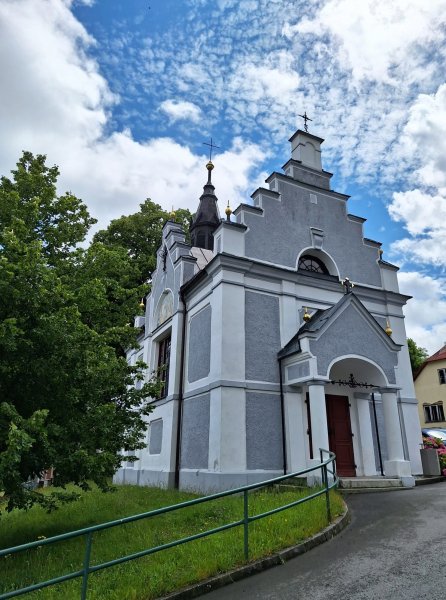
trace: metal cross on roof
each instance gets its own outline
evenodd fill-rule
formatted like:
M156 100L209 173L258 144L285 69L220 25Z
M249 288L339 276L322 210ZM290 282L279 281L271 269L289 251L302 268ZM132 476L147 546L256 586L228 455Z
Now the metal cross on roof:
M312 121L312 119L307 116L306 111L305 111L303 115L301 115L299 114L298 116L304 119L304 128L305 132L308 132L308 128L307 121Z
M352 292L352 288L354 287L354 284L350 281L348 277L347 277L342 281L342 285L343 285L345 290L345 294L348 294Z
M203 142L203 145L206 145L210 147L209 161L212 161L212 152L213 148L221 148L213 143L212 136L210 139L210 143Z

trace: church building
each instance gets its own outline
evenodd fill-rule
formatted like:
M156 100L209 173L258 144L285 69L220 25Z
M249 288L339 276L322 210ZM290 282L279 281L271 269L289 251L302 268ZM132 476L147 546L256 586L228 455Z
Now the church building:
M321 138L299 129L291 138L291 157L283 167L283 173L273 172L262 187L252 193L252 203L241 203L232 213L228 206L225 219L220 217L212 178L213 162L207 163L207 179L190 231L190 244L183 229L173 218L165 224L150 293L146 299L145 316L135 318L135 326L140 328L139 348L128 353L130 363L141 359L148 364L147 378L158 371L163 381L161 397L153 400L154 411L147 417L147 443L135 462L124 462L114 477L116 482L181 488L207 493L236 487L304 469L320 461L320 449L331 449L337 456L337 469L340 477L381 476L399 478L404 486L414 486L414 474L422 473L419 451L421 432L406 340L403 307L410 298L398 292L397 267L382 259L381 243L363 237L364 218L348 213L348 196L330 189L331 174L321 167Z

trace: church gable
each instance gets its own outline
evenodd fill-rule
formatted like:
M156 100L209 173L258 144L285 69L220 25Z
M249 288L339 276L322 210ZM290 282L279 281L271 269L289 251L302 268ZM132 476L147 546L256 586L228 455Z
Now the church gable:
M245 239L246 256L282 265L291 268L296 268L300 254L306 249L316 247L313 233L316 229L320 232L318 242L319 248L333 258L341 278L347 274L353 281L382 286L376 245L371 245L363 239L362 223L350 218L347 214L345 200L332 192L314 189L279 175L277 179L280 196L274 198L270 195L259 193L263 211L261 214L243 213L243 223L248 226Z
M254 205L258 211L241 210L237 215L238 221L248 227L245 237L246 257L257 259L291 268L297 268L299 256L307 249L316 248L330 256L336 265L335 271L342 277L349 276L353 281L381 287L381 277L377 250L381 244L363 237L363 219L347 214L346 205L348 196L329 190L329 175L318 166L318 160L312 166L293 159L285 165L285 175L274 173L268 180L270 190L260 188L253 195ZM311 136L302 132L297 132L297 137L303 140ZM316 177L324 179L323 187Z

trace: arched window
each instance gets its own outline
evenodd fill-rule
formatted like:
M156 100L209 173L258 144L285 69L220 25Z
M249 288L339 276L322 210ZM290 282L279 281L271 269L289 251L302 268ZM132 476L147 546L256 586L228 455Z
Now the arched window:
M308 271L313 273L330 274L324 263L318 258L314 256L308 255L304 255L300 257L298 265L298 270Z

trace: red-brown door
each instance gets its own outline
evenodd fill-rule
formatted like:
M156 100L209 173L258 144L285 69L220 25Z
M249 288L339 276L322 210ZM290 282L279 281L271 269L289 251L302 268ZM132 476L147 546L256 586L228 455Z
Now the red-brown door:
M338 475L346 477L356 476L352 437L348 396L326 395L326 400L327 418L329 438L329 449L336 454L336 462Z

